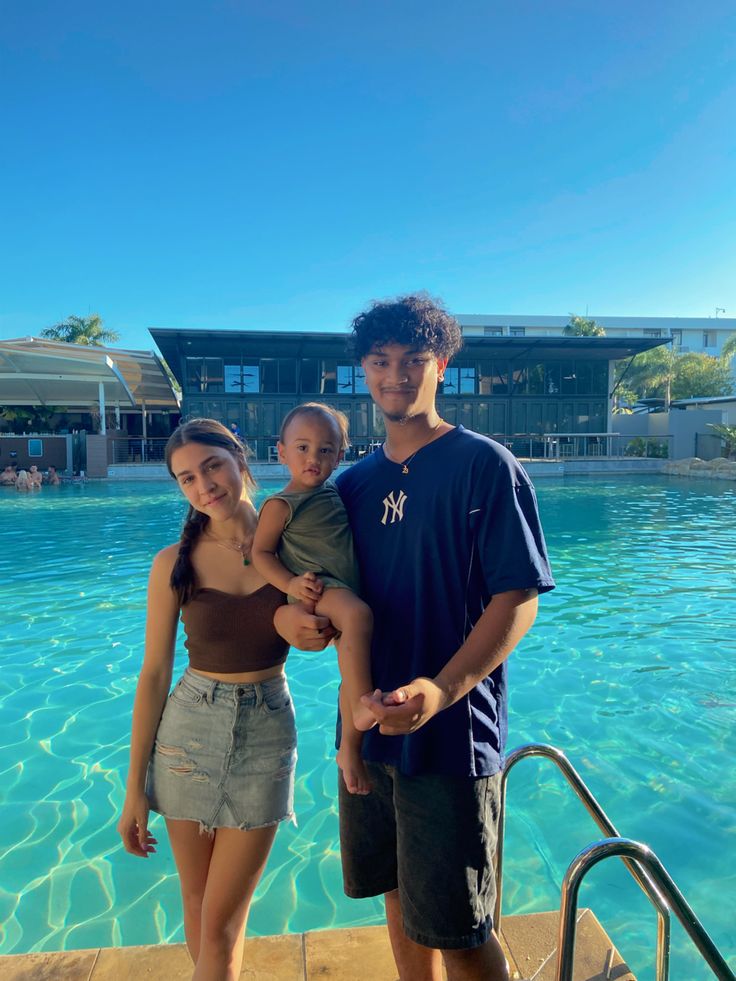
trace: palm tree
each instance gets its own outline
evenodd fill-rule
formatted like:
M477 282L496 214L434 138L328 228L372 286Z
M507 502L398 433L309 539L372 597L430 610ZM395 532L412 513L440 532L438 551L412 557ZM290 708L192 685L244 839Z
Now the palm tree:
M724 343L720 356L722 360L730 364L730 363L736 356L736 332L729 335L729 336Z
M51 327L46 328L41 331L41 337L73 344L92 346L104 346L105 344L118 342L120 335L116 331L105 328L100 314L94 313L86 317L81 317L70 315L63 321Z
M570 321L563 330L564 336L591 336L600 337L605 336L605 330L592 319L588 319L578 315L570 314Z

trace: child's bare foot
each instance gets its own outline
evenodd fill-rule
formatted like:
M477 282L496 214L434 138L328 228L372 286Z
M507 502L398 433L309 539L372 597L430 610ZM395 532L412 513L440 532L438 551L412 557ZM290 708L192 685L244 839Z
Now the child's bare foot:
M372 789L365 765L360 754L359 744L353 746L343 743L337 753L337 763L342 772L347 790L352 794L367 795Z

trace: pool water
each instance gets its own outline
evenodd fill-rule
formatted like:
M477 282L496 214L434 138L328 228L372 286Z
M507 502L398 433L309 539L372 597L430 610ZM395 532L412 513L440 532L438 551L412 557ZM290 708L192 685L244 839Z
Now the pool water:
M652 846L724 954L736 950L736 602L736 490L732 484L651 476L539 480L536 487L559 589L541 599L538 622L510 661L511 710L509 748L533 740L563 748L622 833ZM176 872L159 817L153 823L161 842L157 855L144 862L124 854L114 827L123 799L132 700L142 653L146 578L152 555L177 535L184 508L172 484L70 484L28 496L0 487L0 708L3 725L0 731L0 954L183 940ZM341 892L332 725L338 676L333 650L319 654L292 653L287 666L298 715L300 741L297 792L298 827L281 827L251 915L249 932L262 935L382 922L380 900L348 901ZM529 759L510 777L503 909L515 913L557 908L561 878L571 857L600 834L550 763ZM608 860L590 874L580 900L594 909L640 979L652 978L656 915L618 860ZM674 920L671 979L689 981L712 977Z

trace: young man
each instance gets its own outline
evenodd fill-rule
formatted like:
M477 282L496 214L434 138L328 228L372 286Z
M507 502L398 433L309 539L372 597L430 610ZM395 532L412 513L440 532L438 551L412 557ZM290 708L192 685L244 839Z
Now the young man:
M389 933L401 981L440 981L443 956L449 981L499 981L508 977L506 962L492 925L495 890L494 868L499 792L507 723L506 660L536 616L537 594L554 588L532 486L516 459L494 441L443 421L436 410L436 394L449 360L463 344L458 324L441 306L423 294L375 304L353 322L355 352L362 365L371 397L382 411L386 426L385 447L342 473L336 482L349 516L361 574L362 596L372 609L375 621L371 662L375 694L364 698L379 724L364 736L363 755L372 792L365 796L349 795L340 779L341 850L346 894L357 898L384 894ZM325 621L285 610L277 615L277 626L295 646L315 650L331 632Z

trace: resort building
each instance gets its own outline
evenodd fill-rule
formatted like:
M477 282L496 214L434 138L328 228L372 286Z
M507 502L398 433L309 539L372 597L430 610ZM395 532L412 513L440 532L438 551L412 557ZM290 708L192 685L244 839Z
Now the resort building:
M720 356L724 343L729 336L736 333L736 319L716 316L704 318L630 317L586 315L586 319L594 320L596 324L604 329L606 336L614 339L631 338L654 339L670 341L681 354L692 352ZM466 337L553 337L562 335L565 327L570 322L570 316L556 316L473 314L457 316ZM718 308L718 313L724 312Z
M611 455L611 415L613 388L613 363L667 342L667 338L631 337L584 337L495 335L465 330L465 347L449 366L439 392L438 407L444 419L499 439L520 456L579 455ZM349 420L353 455L360 456L383 438L382 416L372 404L360 366L349 356L346 333L240 330L216 331L168 329L150 329L153 338L182 388L182 414L210 416L238 427L260 461L275 461L280 421L293 406L306 400L324 400L347 414Z

